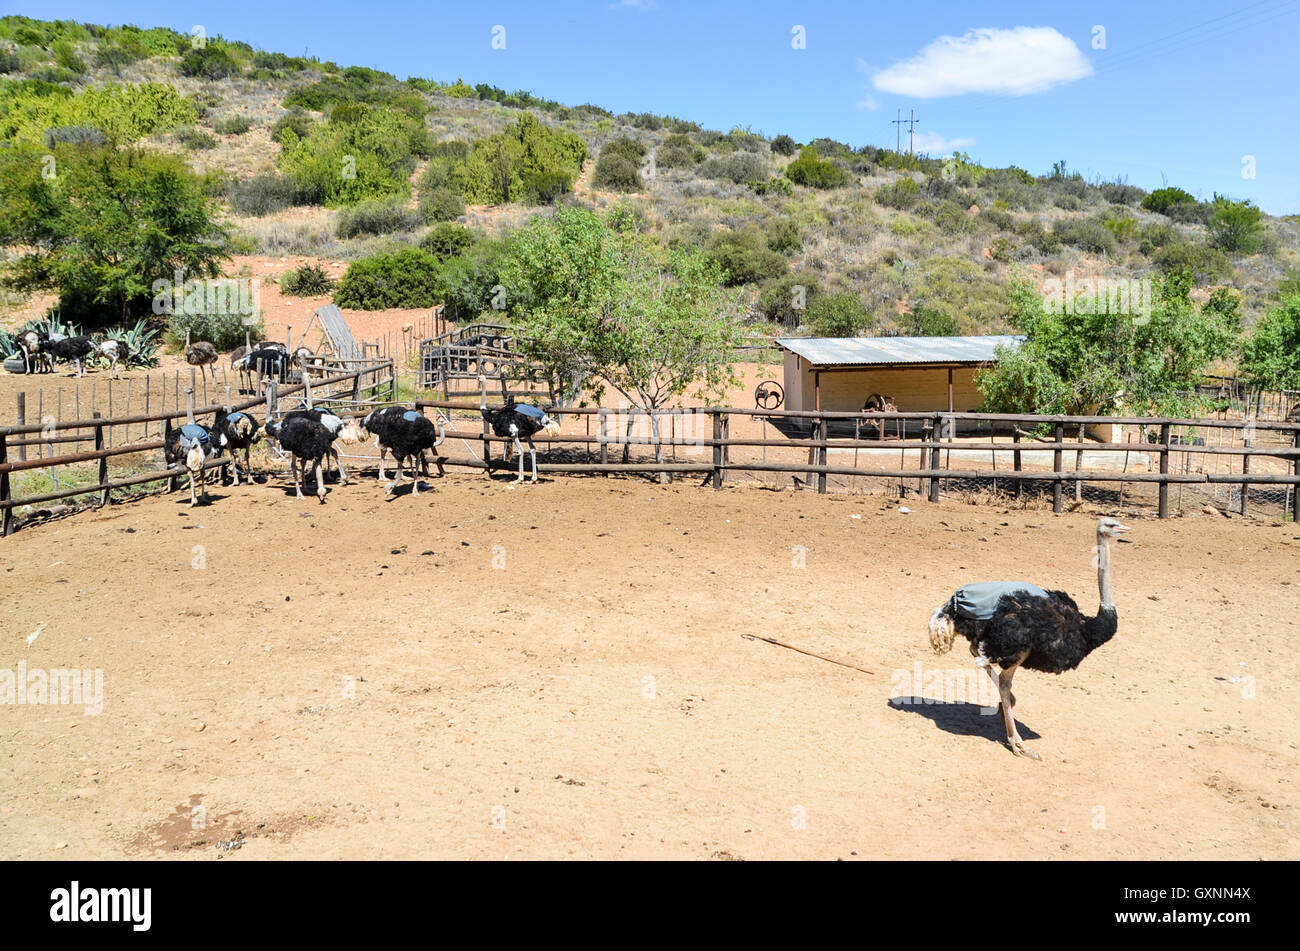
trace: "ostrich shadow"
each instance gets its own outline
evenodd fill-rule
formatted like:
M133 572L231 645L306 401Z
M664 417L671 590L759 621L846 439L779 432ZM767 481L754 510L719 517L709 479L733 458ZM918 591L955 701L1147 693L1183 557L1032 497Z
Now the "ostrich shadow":
M193 508L201 508L209 506L216 502L225 500L229 496L210 491L205 494L199 495ZM182 487L176 490L176 494L185 496L182 498L178 498L174 504L190 508L188 492L183 484Z
M915 696L889 698L887 705L895 710L913 713L931 720L937 728L955 736L972 736L979 737L1006 746L1006 732L996 707L987 708L975 703L939 701L935 699ZM1017 729L1023 740L1040 739L1040 735L1017 719ZM981 712L985 710L992 710L987 714Z

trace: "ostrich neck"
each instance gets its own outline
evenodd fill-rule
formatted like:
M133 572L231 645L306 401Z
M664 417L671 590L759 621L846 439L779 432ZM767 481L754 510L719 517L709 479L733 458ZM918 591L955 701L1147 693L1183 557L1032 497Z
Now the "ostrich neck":
M1115 606L1111 593L1110 582L1110 548L1108 539L1099 537L1098 552L1098 580L1101 609L1107 609L1114 610Z

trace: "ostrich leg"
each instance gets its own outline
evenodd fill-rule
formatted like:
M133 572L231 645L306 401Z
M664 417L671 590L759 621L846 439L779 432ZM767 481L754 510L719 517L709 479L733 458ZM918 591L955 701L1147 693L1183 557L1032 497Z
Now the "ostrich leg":
M1041 759L1040 755L1026 747L1016 728L1013 711L1014 699L1011 689L1012 680L1015 672L1029 654L1027 650L1010 666L1004 669L999 676L1000 707L1007 733L1008 741L1014 755L1026 756L1035 760Z
M317 457L315 461L315 477L317 485L317 494L320 504L325 504L326 489L323 471L323 457Z
M531 483L536 484L538 477L537 473L536 452L535 445L530 437L529 442L529 448L532 470L532 474Z
M514 450L518 457L519 463L519 476L513 481L517 483L522 483L524 479L524 470L523 449L517 434L513 438L513 444Z

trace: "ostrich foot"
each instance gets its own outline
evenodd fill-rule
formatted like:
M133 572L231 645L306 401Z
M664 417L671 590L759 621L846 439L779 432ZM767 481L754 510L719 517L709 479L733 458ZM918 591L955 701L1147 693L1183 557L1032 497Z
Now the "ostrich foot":
M1011 750L1014 755L1026 757L1037 761L1041 760L1041 755L1025 746L1022 738L1017 735L1008 740Z

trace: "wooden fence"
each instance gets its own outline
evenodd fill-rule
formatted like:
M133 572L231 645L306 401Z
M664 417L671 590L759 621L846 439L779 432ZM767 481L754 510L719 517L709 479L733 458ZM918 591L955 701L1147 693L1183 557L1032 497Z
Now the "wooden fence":
M109 479L108 462L111 458L157 451L164 446L161 438L148 439L149 425L201 416L223 410L249 410L266 404L267 398L260 397L227 404L212 404L184 409L109 418L95 412L91 418L66 422L49 420L43 425L19 425L0 427L0 534L9 535L14 528L14 510L20 506L40 504L83 495L98 495L100 505L107 504L111 491L166 479L172 489L177 470L152 470L116 479ZM320 367L309 367L305 381L275 390L280 402L300 394L305 401L350 407L361 413L371 406L393 401L395 394L395 371L392 361L337 360ZM87 463L99 463L96 482L31 496L15 497L12 492L11 473ZM111 428L134 426L143 426L145 441L122 441L111 447L106 437ZM93 449L54 455L54 446L74 445L93 442ZM43 457L27 458L27 448L40 446L46 451ZM209 462L204 469L223 468L231 463L229 458ZM193 380L185 392L192 404L194 393Z
M1019 496L1030 482L1050 485L1053 512L1063 511L1065 486L1099 482L1155 486L1156 508L1161 519L1170 516L1170 486L1228 484L1240 487L1238 510L1245 514L1251 487L1278 486L1285 492L1281 508L1295 518L1300 458L1300 423L1254 421L1248 428L1242 445L1205 446L1205 439L1176 436L1174 430L1244 429L1241 421L1136 417L1046 416L970 413L869 413L794 411L708 407L657 411L649 435L632 436L628 420L650 415L639 409L549 408L550 412L588 419L587 433L534 438L539 447L580 446L595 461L538 463L539 472L601 474L621 473L702 475L719 490L738 472L780 473L820 493L828 492L828 476L913 481L931 501L938 501L942 485L957 480L1011 484ZM902 459L910 449L920 457L917 466L874 469L829 464L828 454L832 450L899 450ZM491 444L512 442L508 437L496 437L484 421L476 431L449 430L447 437L480 444L472 459L445 457L446 463L490 470L507 469L506 462L491 460ZM1156 471L1140 472L1082 467L1083 453L1145 453L1157 459ZM1084 426L1114 424L1151 432L1157 441L1106 443L1067 438ZM732 419L755 418L784 426L788 434L772 438L732 438ZM1180 472L1170 463L1174 457L1221 457L1230 464L1226 472ZM1011 445L956 439L957 424L966 422L1011 436ZM661 458L665 447L681 445L712 450L709 461L681 462ZM610 447L622 450L626 446L650 446L657 452L654 461L611 462ZM416 406L448 412L466 411L478 414L479 404L422 399ZM775 462L767 459L768 450L808 450L807 462ZM1022 462L1026 453L1052 453L1051 469L1026 469ZM962 466L961 454L991 455L993 468ZM1251 472L1251 461L1261 459L1280 460L1282 472ZM733 448L763 449L762 459L733 458ZM921 438L884 438L891 429L903 434L920 426ZM1011 470L995 468L998 454L1012 456ZM835 429L852 429L854 436L835 437ZM874 435L861 439L864 428Z

